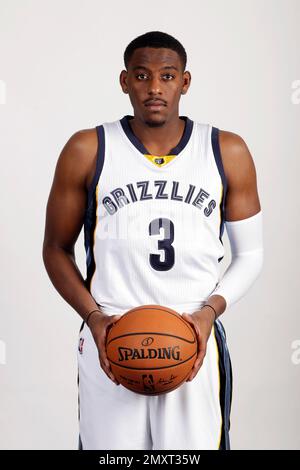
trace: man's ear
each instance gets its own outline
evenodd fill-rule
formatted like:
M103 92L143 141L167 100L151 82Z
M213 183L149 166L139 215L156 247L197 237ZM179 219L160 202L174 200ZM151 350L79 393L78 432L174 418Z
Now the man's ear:
M128 94L128 91L127 86L125 82L125 80L127 76L127 72L126 70L122 70L120 73L119 80L121 87L124 93Z
M190 86L191 82L191 73L189 71L185 71L184 74L185 82L184 87L185 89L181 91L181 94L186 94Z

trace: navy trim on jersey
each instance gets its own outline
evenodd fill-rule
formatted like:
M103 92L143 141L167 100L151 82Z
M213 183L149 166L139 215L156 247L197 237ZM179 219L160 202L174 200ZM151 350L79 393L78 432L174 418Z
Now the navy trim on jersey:
M219 319L217 319L214 324L215 333L219 354L220 389L220 403L222 415L222 428L220 445L219 450L230 450L230 440L229 436L230 424L230 417L232 398L232 367L229 353L226 342L226 335L224 327Z
M221 154L219 142L219 129L215 127L212 127L211 138L212 142L212 146L216 162L222 181L224 188L224 193L227 189L227 181L224 170Z
M93 237L96 224L96 211L97 207L96 192L96 188L103 168L105 155L105 134L103 125L101 125L96 127L98 140L98 145L96 165L96 170L91 184L88 190L87 204L85 213L84 224L84 242L86 253L86 257L87 275L85 281L85 285L90 292L90 282L95 270L95 263L93 251Z
M79 368L77 365L77 394L78 412L78 421L80 421L80 404L79 385ZM78 440L78 450L83 450L81 438L81 437L79 433ZM80 334L84 327L85 323L84 321L83 321L80 328L79 333Z
M221 202L220 201L221 217L220 230L219 239L223 245L222 237L223 237L225 218L225 203L227 191L227 181L224 170L221 154L219 142L219 129L215 127L212 127L211 136L211 142L215 160L221 179L223 188L223 192ZM223 258L223 256L217 260L220 262Z
M96 126L97 136L98 142L97 153L96 166L96 170L92 181L90 186L88 190L88 197L87 206L89 207L90 204L94 194L95 189L102 171L104 163L105 151L105 136L103 124L99 126Z
M146 154L151 155L151 152L148 151L143 144L139 139L134 133L130 125L129 120L135 117L131 115L125 115L120 121L123 129L126 135L133 145L144 155ZM184 148L187 144L190 138L192 131L194 122L186 116L178 116L185 121L185 126L183 134L178 144L173 148L170 151L167 155L178 155Z
M79 386L79 368L77 365L77 397L78 415L78 421L80 421L80 403ZM81 439L79 434L78 450L82 450L82 444ZM83 321L82 327L81 325L80 331L82 330L84 323Z

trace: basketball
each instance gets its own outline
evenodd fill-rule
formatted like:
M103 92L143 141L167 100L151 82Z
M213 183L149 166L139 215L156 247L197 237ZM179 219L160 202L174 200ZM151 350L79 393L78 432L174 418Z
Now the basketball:
M159 305L144 305L127 311L108 331L106 341L106 349L112 372L118 381L125 387L134 392L145 395L157 395L169 392L177 388L185 381L191 370L196 359L198 347L196 335L193 328L180 314L173 310Z

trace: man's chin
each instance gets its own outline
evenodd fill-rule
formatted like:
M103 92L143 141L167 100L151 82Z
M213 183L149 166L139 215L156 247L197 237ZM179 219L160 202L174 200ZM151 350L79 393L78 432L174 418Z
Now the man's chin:
M150 127L161 127L166 123L166 119L162 116L156 115L158 116L146 116L144 120L145 124L149 126Z

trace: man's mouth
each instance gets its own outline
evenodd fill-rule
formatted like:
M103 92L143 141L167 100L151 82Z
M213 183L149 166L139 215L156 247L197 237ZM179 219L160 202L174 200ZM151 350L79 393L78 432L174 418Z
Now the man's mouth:
M159 110L166 106L165 102L161 100L148 100L145 104L145 106L151 110Z

